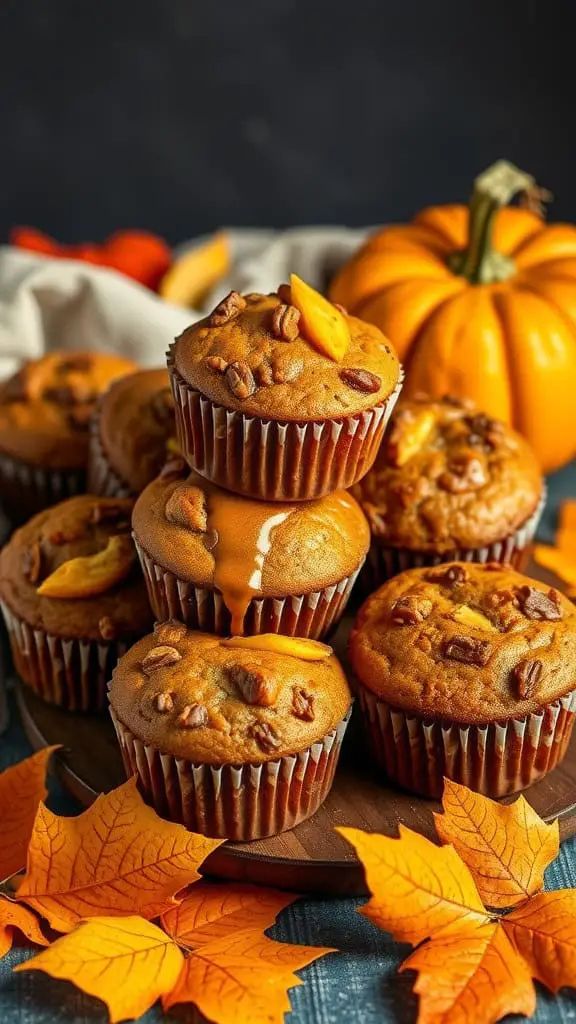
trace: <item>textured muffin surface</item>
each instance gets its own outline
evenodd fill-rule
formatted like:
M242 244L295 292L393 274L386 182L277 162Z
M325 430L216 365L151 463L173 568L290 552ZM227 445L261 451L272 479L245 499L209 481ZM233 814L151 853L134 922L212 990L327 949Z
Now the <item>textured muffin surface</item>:
M91 414L100 395L113 380L133 371L136 365L130 360L111 354L72 351L51 353L25 364L19 372L0 386L0 451L31 464L53 469L69 469L84 468L88 454L88 429Z
M458 549L488 545L511 534L535 512L543 493L543 480L537 461L527 442L508 426L487 417L470 405L449 399L438 402L400 401L374 465L369 473L352 489L369 519L377 543L416 551L446 553Z
M130 541L130 516L133 503L129 500L107 499L84 495L72 498L36 515L24 526L15 532L0 553L0 596L10 610L33 627L58 636L99 640L124 639L140 636L150 628L153 620L136 554ZM121 538L127 553L124 560L126 570L119 581L113 583L116 565L111 564L111 585L92 597L53 597L39 595L38 588L59 567L75 558L92 556L106 549L111 538Z
M306 661L299 657L263 650L229 647L221 638L188 630L179 623L169 622L156 626L154 633L135 644L120 661L114 671L109 700L118 718L141 741L165 753L197 763L224 764L260 763L303 750L329 733L347 713L352 698L339 660L330 654L317 662Z
M273 316L282 303L277 295L246 296L246 306L225 323L215 326L209 316L191 326L176 341L171 354L176 370L185 381L210 399L213 403L251 415L283 421L304 421L343 417L369 409L389 397L399 383L400 369L396 354L383 334L375 327L353 317L348 317L351 339L348 349L340 362L321 354L299 331L292 341L279 338L273 331Z
M500 565L450 563L432 568L412 569L393 578L371 596L361 608L350 638L349 652L353 670L360 682L378 697L396 707L422 717L475 725L526 715L568 693L576 687L576 609L570 601L554 589Z
M97 427L104 454L113 469L130 488L134 495L138 493L158 474L166 459L168 441L175 437L174 408L167 369L146 369L124 377L113 383L101 400Z

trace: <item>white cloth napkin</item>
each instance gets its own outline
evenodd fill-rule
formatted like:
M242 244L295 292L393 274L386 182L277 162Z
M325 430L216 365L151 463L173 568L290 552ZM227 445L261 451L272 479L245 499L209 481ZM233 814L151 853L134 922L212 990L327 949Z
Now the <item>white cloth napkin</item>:
M189 324L205 312L184 310L163 301L146 289L114 271L71 260L52 259L9 247L0 247L0 378L16 371L23 360L33 358L53 349L94 349L119 352L147 366L164 364L167 345ZM245 229L229 229L233 259L232 272L205 304L207 310L233 287L242 292L271 292L294 271L314 286L322 288L337 267L349 257L367 232L336 227L310 227L279 232ZM201 238L179 247L178 253L201 243Z

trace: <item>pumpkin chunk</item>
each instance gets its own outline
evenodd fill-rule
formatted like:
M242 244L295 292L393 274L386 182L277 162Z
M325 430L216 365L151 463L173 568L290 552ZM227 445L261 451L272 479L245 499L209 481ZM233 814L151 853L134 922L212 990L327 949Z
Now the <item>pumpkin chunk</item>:
M330 646L313 640L274 634L261 634L254 636L238 636L227 638L221 641L222 645L226 647L248 649L262 651L268 651L282 655L286 655L298 658L305 661L319 661L330 656L333 652Z
M416 454L421 450L429 438L437 422L435 414L432 410L423 410L411 419L399 418L389 438L387 449L390 461L397 467L402 467Z
M127 535L117 535L110 538L106 548L92 556L78 557L66 561L47 577L37 589L38 595L54 598L88 598L107 591L124 579L131 570L136 559L136 554L131 538Z
M452 613L452 618L456 621L463 624L494 632L498 632L496 628L489 619L480 612L465 605L458 605Z
M337 362L341 361L349 346L351 338L350 331L346 318L334 305L293 273L290 279L292 304L301 312L300 333L321 353Z

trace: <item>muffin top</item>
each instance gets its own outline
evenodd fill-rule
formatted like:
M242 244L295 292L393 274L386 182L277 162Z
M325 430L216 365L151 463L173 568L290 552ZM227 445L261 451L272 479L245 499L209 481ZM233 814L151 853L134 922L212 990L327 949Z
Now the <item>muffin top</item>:
M70 469L83 468L87 462L89 420L97 399L113 380L134 370L136 365L131 361L113 354L73 351L69 352L51 352L38 359L28 362L12 377L0 385L0 451L31 464L54 469Z
M220 590L233 617L232 632L242 632L242 621L252 598L297 595L322 589L347 577L359 567L368 549L370 537L368 524L357 502L346 491L339 491L315 501L292 503L271 503L249 499L218 488L184 466L183 460L175 459L167 464L161 475L144 490L135 504L132 521L136 539L155 561L181 579L200 587Z
M234 292L221 303L212 314L187 329L175 342L170 355L178 375L216 404L252 415L280 421L305 421L345 417L373 407L390 396L399 383L400 368L396 354L379 329L356 318L346 316L351 339L340 361L324 354L306 338L298 309L289 304L290 286L282 285L279 294L241 296Z
M165 753L194 762L214 764L260 763L303 750L329 733L347 713L352 699L342 667L328 646L311 641L267 635L229 640L189 630L179 623L169 622L156 626L153 634L136 643L120 660L113 673L109 702L119 718L141 741ZM320 660L308 660L310 653ZM251 646L238 646L248 640Z
M0 553L0 596L10 610L31 626L59 636L103 640L140 636L150 628L153 621L142 576L130 532L131 500L109 499L83 495L71 498L36 515L24 526L15 532Z
M167 369L145 369L121 378L113 383L99 402L99 415L94 419L93 428L98 434L105 456L113 469L136 496L159 472L166 460L168 441L175 437L174 406Z
M373 467L353 490L370 521L372 532L382 543L418 551L448 553L456 548L473 548L497 541L514 531L534 513L543 494L543 480L536 458L527 442L508 426L481 413L472 404L449 398L439 401L400 401Z
M499 564L450 563L431 568L409 570L393 578L372 595L361 608L350 639L350 660L357 678L378 697L399 708L427 718L442 719L462 724L479 724L526 715L568 693L575 685L576 647L576 608L567 598L545 584L535 581Z

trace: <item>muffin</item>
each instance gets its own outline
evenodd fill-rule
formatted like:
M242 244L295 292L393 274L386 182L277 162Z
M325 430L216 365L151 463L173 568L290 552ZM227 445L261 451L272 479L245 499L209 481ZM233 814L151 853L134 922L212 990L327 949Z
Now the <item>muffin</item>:
M443 401L401 401L373 468L353 490L371 524L372 542L363 578L365 592L371 592L387 578L407 568L458 560L480 562L497 561L524 568L545 501L545 485L536 459L526 440L506 425L484 415L471 404L446 397Z
M174 392L178 443L187 463L204 477L236 493L271 501L311 500L352 485L368 471L374 459L388 418L399 393L402 373L395 353L377 328L345 315L311 289L312 303L320 303L327 323L333 318L345 336L328 356L320 347L319 335L292 302L290 288L282 285L280 294L242 296L232 291L209 316L188 328L171 347L168 363Z
M57 501L85 490L88 453L88 432L89 420L97 398L113 380L136 369L133 362L116 355L86 352L53 352L25 364L18 373L0 385L0 504L12 527L26 521L30 516Z
M356 500L342 490L314 501L288 504L256 501L225 491L185 467L182 459L168 462L162 474L143 491L133 508L133 534L145 576L151 604L158 621L173 617L191 627L223 635L234 634L280 633L320 639L338 623L369 547L370 535L367 522Z
M494 798L524 789L556 766L564 757L572 730L576 708L576 607L556 590L497 563L469 564L460 563L408 570L386 583L362 606L350 638L349 652L370 743L378 763L392 781L426 796L441 796L444 776Z
M190 630L178 623L158 624L153 634L138 642L119 662L112 675L109 699L128 777L137 774L143 794L160 815L204 835L240 840L259 839L289 829L315 812L330 791L351 704L351 696L342 668L329 647L310 641L267 635L226 640Z
M134 640L148 632L153 621L136 553L130 535L131 501L106 499L83 495L71 498L38 514L15 533L0 554L0 603L8 631L15 667L23 681L45 700L70 710L98 711L106 708L106 685L118 658Z
M90 493L113 497L135 497L156 477L166 460L168 450L175 442L174 408L168 374L165 369L145 369L116 380L102 397L92 418L90 433L90 445L88 469L88 489Z

